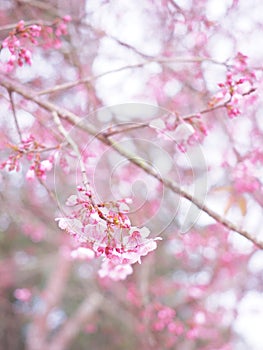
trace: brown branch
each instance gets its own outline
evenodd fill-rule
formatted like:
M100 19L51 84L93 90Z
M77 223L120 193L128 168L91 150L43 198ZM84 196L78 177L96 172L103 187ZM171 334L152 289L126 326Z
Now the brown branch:
M49 152L54 150L54 151L59 149L62 147L60 145L52 147L47 147L43 149L39 150L18 150L24 154L28 154L41 153Z
M54 12L54 7L50 4L48 4L42 1L36 0L17 0L18 2L19 3L27 5L36 7L42 10L50 11L53 10Z
M211 107L206 108L198 112L189 114L189 115L182 116L181 119L185 120L190 119L194 117L199 114L206 114L219 109L223 108L227 108L228 105L231 101L232 97L229 98L229 99L224 102L221 103ZM246 92L243 93L242 96L246 96L256 91L256 88L252 88Z
M154 56L145 54L141 52L133 46L129 44L122 41L116 37L107 33L104 33L108 36L107 37L113 40L119 44L121 46L133 51L134 52L138 55L144 58L149 59L154 59Z
M144 63L140 63L132 65L123 67L122 67L106 72L100 74L96 76L90 76L85 78L79 79L73 82L64 83L45 90L40 91L35 95L39 96L56 92L65 90L71 88L72 88L81 84L91 83L91 82L96 80L102 77L107 75L125 70L130 68L130 69L142 67L146 64Z
M127 132L138 129L142 128L149 127L149 123L125 123L123 126L123 124L108 128L101 133L106 137L108 137L122 133Z
M88 189L89 182L84 162L81 153L77 144L71 137L62 124L59 117L57 112L53 111L52 113L54 121L57 126L59 131L64 136L68 143L70 145L78 160L79 161L83 184L86 190ZM107 222L109 221L107 217L101 212L96 204L92 198L90 198L90 202L92 203L93 207L97 209L100 213L101 218L105 220Z
M58 206L57 198L56 194L51 190L41 178L37 177L38 180L40 184L44 187L47 192L48 195L52 201L56 204L58 209L62 209Z
M52 25L52 22L50 22L39 20L31 20L29 21L25 21L24 23L25 27L36 24L39 25L43 25L48 26ZM18 23L14 23L12 24L11 24L0 26L0 31L6 31L11 30L16 28L17 24Z
M52 112L52 113L54 121L58 128L58 129L63 136L64 136L68 143L72 148L79 161L80 165L83 182L84 186L86 187L89 183L85 167L80 151L78 146L70 136L69 132L67 132L61 122L57 112L55 111Z
M225 63L220 62L207 57L172 57L168 58L165 57L157 59L150 59L146 61L117 68L100 74L96 76L90 76L85 78L79 79L73 82L64 83L45 90L43 90L37 93L38 96L52 93L60 91L67 89L72 88L81 84L86 84L108 75L130 69L139 68L143 67L146 65L153 63L167 64L178 63L201 63L207 61L220 65L225 65Z
M150 127L150 123L126 123L124 124L128 126L123 126L123 124L120 126L115 127L111 127L101 133L106 137L109 137L118 134L141 128ZM179 120L183 121L183 122L193 118L194 117L201 114L206 114L222 108L227 108L228 104L232 101L230 97L228 100L219 104L201 110L201 111L182 116L179 117ZM256 91L256 88L252 88L246 92L243 93L242 96L246 96ZM151 123L154 119L152 119Z
M8 92L10 100L11 107L13 114L15 124L17 132L19 136L20 142L22 142L22 135L18 122L16 111L15 104L13 98L12 91L8 90Z
M170 0L168 1L171 6L176 9L179 13L183 14L184 12L182 8L173 0Z
M95 137L103 143L109 146L121 155L153 177L163 184L167 188L168 188L173 192L193 203L199 209L207 214L216 221L228 229L238 233L252 242L259 248L263 249L263 242L250 234L250 233L237 226L227 219L221 216L213 210L187 192L181 189L179 185L170 179L162 178L160 174L155 171L147 162L135 155L127 151L121 147L114 141L100 133L90 124L85 119L85 123L81 123L82 119L72 112L58 106L48 101L44 101L40 98L24 88L3 75L0 75L0 84L7 89L16 92L25 98L34 102L46 110L52 113L55 112L59 115L59 117L66 120L77 127L87 132L91 135Z

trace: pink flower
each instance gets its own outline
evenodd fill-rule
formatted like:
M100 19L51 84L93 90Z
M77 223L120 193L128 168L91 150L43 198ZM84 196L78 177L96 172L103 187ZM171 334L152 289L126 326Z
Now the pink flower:
M238 52L235 58L234 67L234 68L236 71L237 72L242 72L246 70L248 65L248 57L239 52Z
M41 161L40 165L40 169L43 171L50 171L52 169L53 165L50 160L43 160L45 161Z
M127 208L124 200L96 205L92 196L92 192L82 188L78 188L79 196L73 195L68 198L66 202L67 206L76 206L75 210L70 218L57 218L58 226L63 230L65 230L75 237L79 243L86 243L88 246L76 248L71 254L72 258L88 259L101 256L106 257L98 274L103 277L107 274L111 279L116 280L123 279L132 272L131 264L141 263L141 257L156 249L157 245L155 240L162 239L158 237L154 239L148 237L150 233L149 229L145 227L141 228L136 227L132 227L129 219L127 215L117 210L121 208L126 210Z
M73 259L88 260L92 260L95 256L95 255L94 251L88 248L83 247L79 247L71 252L71 256Z
M70 22L72 19L70 15L66 15L63 17L63 21L66 22Z
M69 206L76 206L74 205L78 204L78 199L76 195L72 195L69 197L68 198L66 202L66 205Z
M234 93L232 97L230 102L227 105L227 111L230 118L233 118L241 114L241 112L239 108L239 105L242 98L242 95L238 94L239 93Z
M17 31L23 31L25 27L24 25L24 21L22 20L20 20L16 26Z
M137 262L141 264L141 257L146 255L157 248L156 240L161 240L160 236L154 239L149 239L147 238L150 232L146 227L144 227L140 229L136 227L132 227L129 236L123 238L123 246L125 247L125 251L122 256L126 259L130 260L129 262L132 264Z
M127 278L128 275L132 274L133 270L131 266L129 264L119 265L114 265L110 260L106 259L105 259L102 264L100 269L98 273L101 278L108 277L115 281L123 280Z
M138 251L140 254L140 256L145 256L150 252L156 249L157 248L157 244L154 239L150 239L146 241L145 241L139 246ZM160 239L162 238L157 238Z
M80 220L73 218L74 219L68 218L56 218L55 221L58 221L58 226L63 230L65 230L71 233L72 234L82 235L83 234L82 231L83 226Z
M35 172L33 168L31 168L27 171L26 175L26 179L30 181L33 181L31 180L35 179Z
M107 227L105 223L101 221L94 225L90 224L86 225L84 229L84 233L88 240L95 243L98 246L100 246L101 242L105 239L106 235L106 231Z
M177 323L172 321L168 324L168 328L169 332L173 333L177 335L181 335L184 331L184 329L183 325Z
M41 26L37 25L31 25L29 28L31 36L34 37L39 37L40 35L41 30L42 30ZM32 37L31 40L32 42Z

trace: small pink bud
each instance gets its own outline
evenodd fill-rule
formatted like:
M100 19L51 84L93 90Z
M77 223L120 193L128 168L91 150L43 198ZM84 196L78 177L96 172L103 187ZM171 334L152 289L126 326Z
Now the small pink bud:
M72 19L70 15L65 15L63 18L64 22L70 22Z

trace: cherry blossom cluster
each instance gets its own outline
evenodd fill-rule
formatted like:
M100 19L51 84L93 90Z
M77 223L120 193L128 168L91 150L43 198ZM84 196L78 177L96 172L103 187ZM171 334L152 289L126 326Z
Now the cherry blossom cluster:
M104 258L100 269L98 273L101 278L108 277L115 281L124 279L133 272L131 265L137 262L141 264L141 258L157 248L156 240L162 239L158 237L154 239L147 238L150 232L146 227L140 228L131 225L128 215L130 199L123 199L116 202L95 203L93 194L90 188L78 187L78 195L71 195L66 202L66 205L75 209L69 216L61 218L57 218L58 224L61 229L67 231L70 235L74 237L79 246L71 252L72 258L88 260L101 256Z
M232 118L236 117L241 114L241 103L243 100L244 95L248 94L254 90L254 82L256 78L254 71L248 68L247 57L241 53L238 53L234 60L233 65L228 66L228 70L226 75L226 79L224 83L219 83L218 85L220 89L218 93L210 100L209 105L211 107L213 107L222 102L225 106L229 117Z
M2 48L7 48L10 53L10 57L7 63L6 70L11 71L17 63L19 66L23 66L25 63L31 65L32 61L32 51L27 48L26 42L28 41L36 45L37 43L37 39L40 35L41 30L41 26L35 25L26 26L22 19L16 26L13 31L10 32L8 37L3 40L2 44Z
M2 64L1 67L3 70L9 72L13 70L16 65L21 66L25 64L32 65L32 45L38 45L40 38L43 40L43 47L53 47L57 48L60 47L61 43L60 37L67 34L67 23L71 20L70 16L66 16L61 19L57 19L52 25L36 24L30 25L26 25L23 20L19 21L16 26L2 42L1 48L5 49L6 48L9 52L10 56L6 64Z
M68 33L68 29L67 24L71 21L71 17L67 15L62 18L60 18L54 21L54 23L50 26L43 26L42 29L41 36L43 40L43 47L46 48L53 48L53 47L57 49L61 47L62 42L61 41L61 37L67 35Z
M233 63L231 67L233 74L239 75L239 76L244 78L248 81L249 81L252 86L254 82L256 78L255 70L254 72L253 68L252 70L248 63L248 56L245 55L239 52L238 52L234 59Z
M202 142L204 138L208 133L207 128L202 119L201 114L195 114L190 116L185 119L182 119L178 116L174 114L170 114L164 118L153 121L150 126L155 129L159 136L165 139L176 142L178 149L182 152L187 152L187 147L195 145Z
M9 146L13 152L11 154L8 159L0 164L0 169L6 168L9 171L19 171L21 167L21 160L25 155L27 159L31 164L26 174L26 179L31 180L35 178L38 178L42 180L46 180L46 173L52 169L54 160L52 156L47 159L42 160L40 154L46 147L35 140L34 136L31 135L27 138L22 140L20 144L18 145L9 144Z

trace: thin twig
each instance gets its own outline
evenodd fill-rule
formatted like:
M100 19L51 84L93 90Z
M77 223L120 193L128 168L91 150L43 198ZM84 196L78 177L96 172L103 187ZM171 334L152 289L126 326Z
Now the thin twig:
M199 114L206 114L219 109L227 107L230 102L232 97L231 97L226 101L211 107L206 108L198 112L189 114L189 115L182 116L181 118L184 120L190 119L194 117ZM242 93L242 96L246 96L256 91L256 88L253 87L246 92Z
M119 125L118 127L114 129L113 127L108 128L107 130L103 131L103 135L106 137L108 137L122 133L138 129L142 128L149 127L149 123L144 123L138 124L140 123L125 123L126 126L121 125L121 128Z
M85 167L80 151L78 146L70 136L69 134L64 127L61 122L57 112L56 111L52 111L53 118L56 125L57 125L58 129L65 138L72 148L77 157L79 161L81 171L83 182L85 188L87 187L89 183Z
M126 123L125 125L130 124L127 126L123 127L117 126L115 130L114 127L110 127L106 130L101 133L106 137L109 137L122 133L138 129L148 127L150 127L150 123ZM204 109L198 112L193 113L186 115L180 116L180 120L183 122L187 122L187 120L189 120L198 115L206 114L222 108L226 108L231 101L231 97L226 101L211 107L207 108ZM256 91L256 88L251 88L250 90L242 94L242 96L246 96ZM153 119L149 122L151 122L154 120L159 119L159 117Z
M39 96L56 92L61 91L83 84L89 83L109 74L116 73L130 68L130 69L142 67L146 64L144 63L139 63L133 65L122 67L109 71L100 74L96 76L90 76L85 78L79 79L73 82L64 83L45 90L40 91L35 95Z
M54 12L54 7L50 4L48 4L42 1L36 0L20 0L18 1L22 3L23 4L28 4L29 6L33 6L39 8L39 9L48 11L53 10Z
M240 228L227 219L221 216L213 210L187 192L180 188L178 184L169 179L163 178L146 162L142 159L124 149L114 141L100 133L90 124L86 121L82 123L82 119L72 112L58 106L48 101L44 101L17 83L2 75L0 75L0 84L5 87L5 88L16 92L25 98L34 102L46 110L52 113L56 112L59 117L66 120L73 125L85 131L96 138L100 141L114 150L128 160L162 183L165 187L170 189L173 192L193 203L199 209L207 214L217 222L220 223L228 229L238 233L252 242L261 249L263 249L263 242L256 237L252 236L249 232Z
M58 128L58 129L65 138L72 148L79 161L82 178L82 181L85 189L88 190L89 182L84 162L78 146L76 142L71 138L69 134L64 127L61 122L58 113L54 110L52 113L54 121ZM99 206L97 205L92 197L90 197L90 201L94 208L96 208L100 214L100 217L107 222L109 221L107 217L103 214L99 208Z
M19 126L17 117L16 110L13 98L13 95L11 90L8 90L8 92L10 100L12 110L15 124L17 132L19 136L20 142L22 142L22 134Z
M73 82L64 83L53 87L48 89L43 90L37 93L38 96L52 93L60 91L67 89L72 88L81 84L89 83L103 77L111 74L120 72L125 70L144 67L146 65L153 63L165 64L182 63L201 63L205 61L208 61L215 64L222 65L226 65L225 63L217 61L207 57L172 57L168 58L165 57L157 59L150 59L146 61L121 67L99 74L96 76L90 76L85 78L79 79Z
M28 154L41 153L49 152L55 150L57 150L61 148L60 144L59 146L49 147L39 150L18 150L24 154Z
M39 20L31 20L29 21L25 21L24 24L25 27L36 24L37 25L44 25L48 26L52 25L52 22L50 22ZM0 26L0 31L6 31L11 30L16 28L17 24L18 23L14 23L12 24L11 24Z
M47 192L49 196L56 205L57 203L57 199L55 194L45 183L41 178L37 177L38 180L40 184L44 187ZM58 207L60 210L59 206Z

